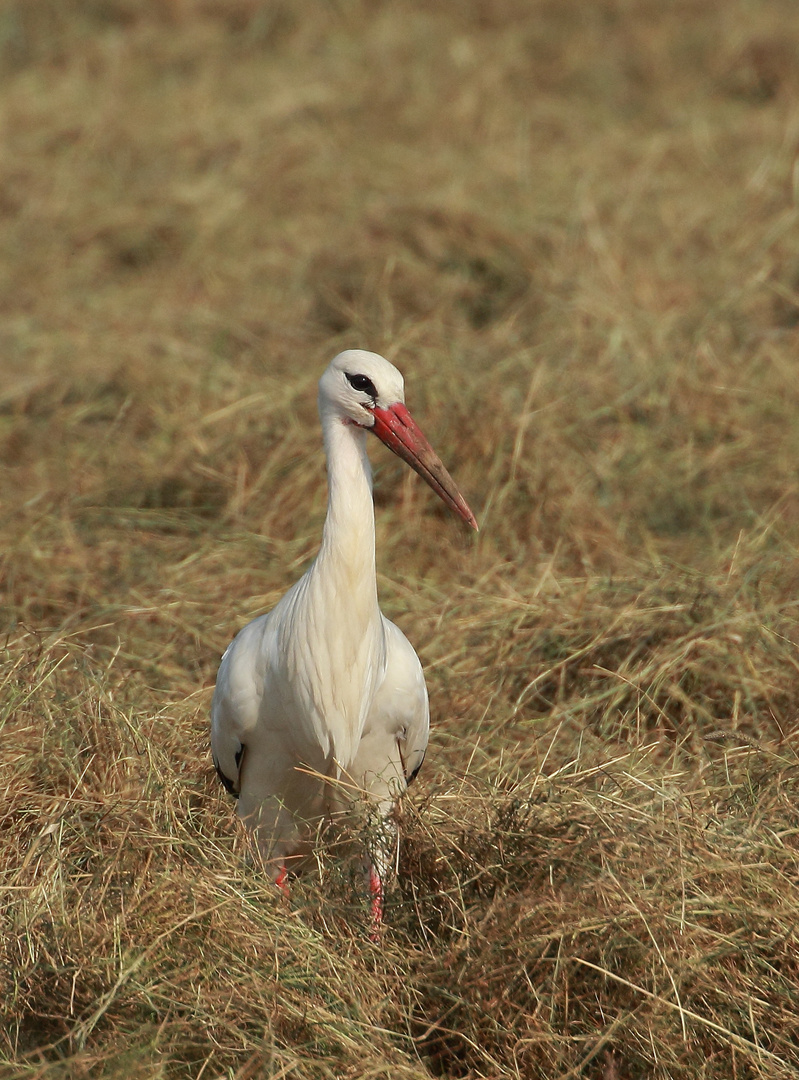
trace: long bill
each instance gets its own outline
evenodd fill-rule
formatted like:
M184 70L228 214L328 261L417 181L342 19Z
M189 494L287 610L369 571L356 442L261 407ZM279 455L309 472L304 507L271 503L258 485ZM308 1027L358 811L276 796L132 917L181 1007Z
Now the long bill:
M403 403L396 403L386 408L375 406L372 410L375 420L374 426L370 430L391 450L401 458L423 478L449 508L477 531L478 527L475 517L443 464Z

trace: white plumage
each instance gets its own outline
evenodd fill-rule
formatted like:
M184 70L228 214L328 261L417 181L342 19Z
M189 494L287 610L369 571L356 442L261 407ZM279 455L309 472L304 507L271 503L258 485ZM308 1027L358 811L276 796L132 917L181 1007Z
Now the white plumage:
M403 377L389 361L373 353L353 349L336 356L320 379L318 400L328 466L329 499L320 552L309 569L270 612L245 625L223 655L212 705L212 752L221 781L239 800L239 814L255 836L264 864L281 885L294 860L310 852L319 824L350 808L354 797L363 798L382 827L369 850L373 914L378 922L382 911L382 884L389 866L392 807L422 764L428 739L429 715L427 692L420 662L403 633L380 613L376 588L374 514L366 435L370 430L425 478L442 499L475 529L475 519L450 477L405 408Z

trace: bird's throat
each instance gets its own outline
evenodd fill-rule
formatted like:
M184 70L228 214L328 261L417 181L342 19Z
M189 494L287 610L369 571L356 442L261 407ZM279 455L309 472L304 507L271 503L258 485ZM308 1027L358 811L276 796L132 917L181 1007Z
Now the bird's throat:
M335 596L339 617L374 618L377 612L377 593L375 569L375 532L371 469L366 449L366 431L358 426L337 423L324 432L328 466L328 505L321 546L315 569L324 576Z

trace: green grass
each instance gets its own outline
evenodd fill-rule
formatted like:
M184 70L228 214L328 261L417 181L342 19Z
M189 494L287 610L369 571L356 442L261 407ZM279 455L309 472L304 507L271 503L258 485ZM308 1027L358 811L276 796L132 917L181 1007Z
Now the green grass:
M0 1078L275 1078L765 1078L799 1076L799 807L796 704L799 699L799 458L797 142L799 11L787 0L746 3L476 0L459 4L218 0L10 0L0 8L0 622ZM327 498L314 386L328 359L350 345L383 351L405 371L409 404L477 513L482 531L472 538L398 462L375 446L379 584L384 610L404 628L426 666L434 723L428 759L404 806L400 867L379 949L369 942L358 880L332 845L286 903L257 871L209 761L208 704L220 653L245 620L269 608L314 557Z

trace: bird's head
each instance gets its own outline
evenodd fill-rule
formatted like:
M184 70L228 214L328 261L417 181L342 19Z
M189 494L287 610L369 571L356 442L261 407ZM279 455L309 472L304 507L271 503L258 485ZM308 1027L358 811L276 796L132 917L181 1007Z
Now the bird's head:
M337 355L323 374L319 384L320 411L333 411L341 420L371 429L375 423L375 408L388 408L397 403L404 403L404 380L397 368L382 356L363 350L348 350Z
M476 519L451 477L404 405L404 380L397 368L382 356L363 350L348 350L337 355L321 377L319 385L319 407L323 421L331 415L341 422L361 427L370 431L423 477L444 502L468 524L477 529Z

